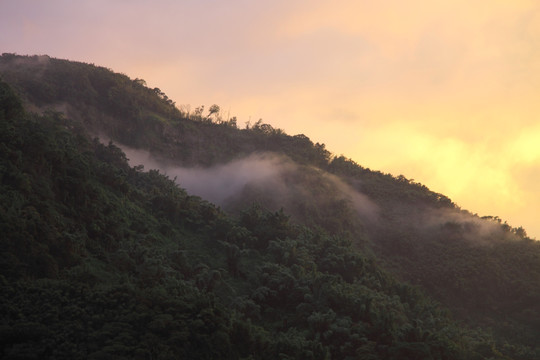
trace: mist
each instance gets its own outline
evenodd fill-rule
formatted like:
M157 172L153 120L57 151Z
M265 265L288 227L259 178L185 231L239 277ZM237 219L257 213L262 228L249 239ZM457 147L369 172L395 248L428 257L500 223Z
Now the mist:
M282 208L294 219L303 223L309 223L311 218L324 225L326 221L334 221L336 218L353 226L358 220L363 224L379 224L380 207L366 195L347 184L337 176L314 167L298 165L285 156L272 153L258 153L223 164L207 167L183 167L172 164L169 160L160 160L146 151L122 146L131 166L142 165L147 169L157 169L171 178L191 195L196 195L229 211L241 210L255 202L259 203L269 210L276 211ZM416 207L396 201L392 206L398 217L393 219L400 228L407 228L421 237L436 234L448 240L461 239L468 241L472 245L489 245L498 240L518 238L513 234L504 230L498 222L484 219L458 208Z
M244 207L253 202L259 202L271 211L283 208L285 212L300 220L310 217L314 210L326 212L330 215L334 215L331 211L338 204L352 209L353 215L365 221L375 221L378 216L378 206L365 195L352 188L336 176L316 168L296 164L287 157L273 153L257 153L222 164L209 167L185 167L174 165L168 160L158 159L147 151L121 146L127 157L131 166L143 165L145 169L157 169L171 178L190 194L198 196L227 210Z
M487 245L491 244L498 239L503 239L515 238L515 235L503 231L500 223L481 218L466 211L455 209L434 209L426 213L423 220L429 230L435 230L436 227L450 238L457 236L474 244L481 245Z
M285 188L285 183L280 179L282 175L294 168L294 164L287 159L278 157L271 154L255 154L244 158L235 160L226 164L222 164L207 168L188 168L176 167L168 168L164 171L171 177L175 177L178 184L189 192L218 205L223 206L238 195L249 185L255 185L264 187L268 191L283 192Z
M381 207L366 195L350 186L338 177L315 167L296 164L286 156L270 153L257 153L222 164L218 164L210 167L183 167L173 163L171 159L161 159L144 150L134 149L127 146L117 144L124 152L131 166L143 165L146 170L155 169L168 176L191 195L198 196L228 211L241 211L253 203L258 203L273 212L282 209L294 219L302 223L316 223L325 226L325 222L340 221L354 227L356 222L365 225L381 225L380 220ZM503 229L500 223L474 215L458 208L449 208L417 207L397 201L391 205L392 220L398 228L407 229L421 237L437 234L446 240L461 239L477 245L488 245L500 240L518 239L516 235ZM328 229L332 224L326 223ZM101 136L101 141L107 139Z

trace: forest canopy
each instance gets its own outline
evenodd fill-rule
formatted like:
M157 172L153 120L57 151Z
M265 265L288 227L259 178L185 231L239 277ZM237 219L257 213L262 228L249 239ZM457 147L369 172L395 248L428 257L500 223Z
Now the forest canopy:
M540 359L537 340L540 335L540 247L521 230L494 218L481 218L457 207L450 199L404 177L395 177L365 168L302 135L291 136L260 121L243 129L221 118L218 105L199 117L179 109L161 90L147 88L145 82L92 65L44 57L26 57L4 54L0 59L0 221L1 350L3 358L173 358L432 359ZM277 174L290 190L287 203L276 202L275 189L250 183L230 205L219 207L181 188L182 179L172 179L159 170L130 166L122 145L142 149L177 166L206 168L261 152L279 154L295 165ZM377 218L367 218L357 211L351 194L368 198L377 208ZM95 135L105 134L110 142Z

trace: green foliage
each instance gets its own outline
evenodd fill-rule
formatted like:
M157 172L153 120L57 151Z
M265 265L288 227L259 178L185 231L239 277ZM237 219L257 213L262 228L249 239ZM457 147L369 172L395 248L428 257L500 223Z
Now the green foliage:
M161 89L148 89L145 83L97 66L43 57L26 57L4 54L0 59L1 75L21 97L0 81L0 318L1 357L10 358L325 358L405 359L532 359L540 357L537 341L540 332L539 247L521 228L514 229L494 219L482 219L460 210L447 198L414 181L365 169L343 156L335 157L323 146L302 135L291 136L261 121L243 130L219 117L219 107L211 106L205 118L203 106L191 114L179 111ZM235 217L177 187L173 181L157 171L130 167L123 152L111 142L105 145L88 135L99 131L115 141L146 149L188 165L211 165L265 150L286 155L299 166L286 174L287 186L297 193L282 210L273 195L255 187L245 189ZM379 220L370 222L360 218L347 199L337 197L337 192L324 169L369 197L376 204ZM25 114L20 103L43 114ZM246 207L245 199L258 201L262 204ZM465 319L473 330L451 319ZM417 288L398 281L395 276L421 287ZM451 313L431 299L439 300Z
M349 240L329 237L325 232L292 225L283 211L272 213L256 206L246 210L239 220L231 219L210 204L190 196L157 171L142 172L139 168L130 168L123 153L114 144L104 145L68 131L72 124L60 115L53 113L38 117L8 110L16 101L4 95L3 106L9 117L2 119L2 127L10 131L2 145L1 172L2 287L0 291L2 334L1 350L4 358L218 358L345 358L369 354L374 358L388 358L388 354L423 354L427 358L444 354L449 358L460 353L454 349L455 338L440 332L454 324L420 293L396 291L396 282L371 260L354 251ZM429 332L441 335L436 342L424 341L422 346L409 344L408 333L423 319L435 316L439 319L424 325Z
M2 82L0 84L0 120L4 121L7 119L15 118L21 115L23 108L21 103L18 97L14 93L11 88L6 83ZM5 134L3 130L1 134Z
M104 133L113 140L134 147L147 147L156 153L174 157L186 164L199 164L208 165L229 160L256 151L273 151L286 154L300 163L317 163L323 165L329 160L330 154L322 144L313 145L309 139L289 136L282 131L260 121L249 129L239 130L236 125L237 118L223 120L220 115L220 107L215 104L209 107L207 116L203 116L204 106L200 106L191 113L178 110L173 102L158 88L149 89L141 78L133 80L102 67L41 56L32 57L3 54L0 58L0 70L2 77L20 93L26 102L40 109L62 110L90 131Z

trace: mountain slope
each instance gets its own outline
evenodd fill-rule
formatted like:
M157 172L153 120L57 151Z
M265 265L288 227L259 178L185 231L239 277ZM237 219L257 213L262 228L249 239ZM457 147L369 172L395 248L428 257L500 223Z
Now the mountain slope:
M320 144L314 144L303 135L291 136L260 122L247 129L238 129L233 122L178 111L162 92L146 88L142 80L134 80L95 66L44 57L22 57L6 54L0 60L0 75L20 94L26 107L35 111L62 110L68 118L50 112L13 132L13 122L2 129L7 145L12 138L2 182L17 189L3 192L16 207L3 210L2 218L8 238L2 273L7 279L25 279L44 276L50 279L64 278L79 285L81 278L68 277L89 262L103 273L83 276L99 294L105 278L117 276L142 281L133 242L141 237L151 264L165 274L182 269L166 263L170 253L185 253L172 239L186 238L182 245L206 259L201 267L181 275L190 287L200 278L220 280L228 290L202 287L196 291L217 292L222 305L241 300L241 321L248 319L273 340L263 343L276 351L281 334L285 333L304 344L291 346L289 356L303 350L344 358L363 351L382 358L410 356L421 358L496 357L499 350L515 358L531 359L538 350L539 320L540 249L537 242L527 239L522 229L514 229L493 219L482 219L458 208L447 198L413 182L366 169L342 157L334 157ZM105 137L131 147L146 149L171 175L177 169L180 186L187 181L186 166L205 165L206 174L217 174L211 171L254 153L269 152L287 157L287 166L272 166L272 182L250 181L221 205L238 216L237 221L209 204L184 194L169 197L175 186L156 172L145 173L129 167L119 148L90 141L88 133ZM437 307L409 287L389 279L371 259L375 254L396 277L422 286L428 293L451 309L454 315L474 325L493 329L500 342L496 351L488 338L455 327L443 316ZM20 106L9 106L14 97L6 96L5 119L22 118ZM251 202L258 202L274 211L267 213L256 207L244 211ZM293 221L313 228L300 230L279 209L282 205ZM375 300L379 325L373 323L370 298ZM44 124L42 139L27 130ZM32 154L40 154L21 171L21 162ZM286 324L275 319L276 312L288 314ZM417 331L428 324L432 338ZM307 311L302 321L294 314L305 307ZM28 194L41 194L26 206ZM169 276L151 277L144 286ZM256 344L241 355L257 353ZM229 325L233 315L220 313ZM30 287L21 286L17 291L38 286L33 279ZM352 336L351 341L339 341L345 334ZM238 347L228 332L230 347ZM315 295L322 302L304 301ZM261 274L247 280L242 278L251 273ZM235 298L226 294L232 288L237 292ZM434 350L440 340L444 350ZM221 266L215 256L222 255Z
M2 127L1 188L2 263L0 281L2 358L208 358L297 358L314 359L355 357L395 359L405 356L454 359L486 356L493 354L490 337L460 329L433 303L415 289L393 280L371 260L355 251L345 239L328 235L321 231L292 225L283 213L268 213L255 206L243 212L238 220L231 219L210 204L188 195L171 181L156 171L144 172L129 167L123 153L113 144L106 146L81 136L70 121L58 115L27 116L8 87L0 82L0 123Z

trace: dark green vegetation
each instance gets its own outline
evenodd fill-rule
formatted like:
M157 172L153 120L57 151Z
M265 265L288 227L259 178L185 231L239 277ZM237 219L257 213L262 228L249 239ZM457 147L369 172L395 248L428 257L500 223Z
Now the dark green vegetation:
M425 359L540 359L540 246L522 231L502 223L496 218L482 219L458 208L449 199L407 179L371 171L343 157L336 157L304 136L290 136L261 122L239 130L234 119L223 120L216 111L181 112L159 89L148 89L143 82L91 65L41 57L23 57L6 54L0 58L0 166L0 356L4 358L121 358L162 359L168 358ZM248 185L225 210L187 193L158 171L130 167L122 150L110 142L107 146L94 139L95 133L183 165L215 165L257 152L280 153L296 165L279 176L291 191L282 211L268 187ZM358 213L344 191L336 188L335 176L369 198L375 209L372 217Z

